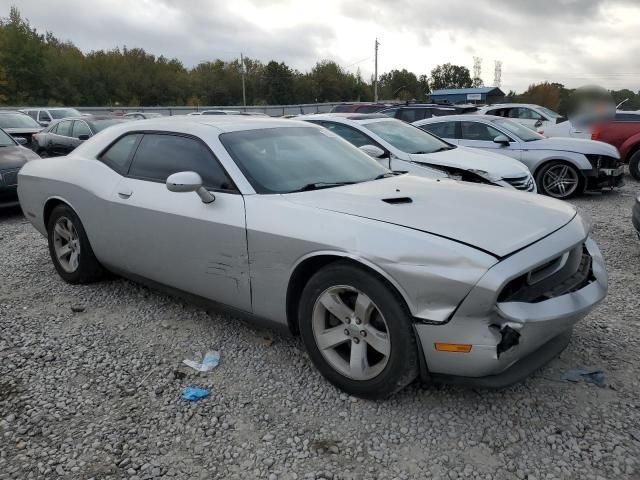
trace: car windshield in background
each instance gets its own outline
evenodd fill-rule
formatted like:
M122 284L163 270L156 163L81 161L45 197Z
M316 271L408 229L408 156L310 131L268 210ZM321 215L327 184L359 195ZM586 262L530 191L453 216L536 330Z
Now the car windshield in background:
M367 155L329 131L317 128L299 127L274 128L240 131L220 134L221 142L258 193L288 193L302 190L329 187L373 180L390 172Z
M397 120L390 120L363 124L364 127L380 137L393 146L404 152L412 154L427 154L450 149L454 147L421 129Z
M42 128L34 119L29 116L25 114L19 113L4 113L0 115L0 128L33 128L38 129Z
M110 126L120 123L130 121L130 119L118 118L110 119L94 120L89 122L92 127L92 130L97 133L105 129Z
M81 114L78 110L74 109L54 109L49 111L53 119L59 119L71 117L77 117L81 116Z
M545 107L539 106L538 109L548 116L551 119L561 118L562 116L556 112L553 111Z
M506 119L495 119L493 123L507 130L515 135L523 141L527 142L539 140L545 138L544 136L539 134L531 129L513 121Z
M9 135L5 132L1 130L0 131L0 147L15 146L16 144L10 135Z

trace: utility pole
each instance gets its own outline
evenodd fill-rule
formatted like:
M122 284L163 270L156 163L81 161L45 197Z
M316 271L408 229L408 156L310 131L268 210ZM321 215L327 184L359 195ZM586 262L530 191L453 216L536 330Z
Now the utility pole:
M244 61L243 54L241 51L241 68L242 88L243 102L243 106L246 107L246 103L245 82L245 66Z
M378 103L378 48L380 44L376 37L375 42L375 53L374 86L374 102Z

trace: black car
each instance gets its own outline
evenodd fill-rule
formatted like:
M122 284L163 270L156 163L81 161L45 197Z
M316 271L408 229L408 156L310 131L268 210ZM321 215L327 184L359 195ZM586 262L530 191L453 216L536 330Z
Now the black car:
M17 176L20 169L27 161L39 158L33 151L20 145L19 142L2 129L0 129L0 208L5 207L18 206L17 189Z
M26 146L31 146L33 137L34 135L42 130L42 126L39 124L28 115L18 111L0 111L0 128L10 135L15 138L23 138Z
M477 107L473 106L443 105L439 104L408 104L385 109L377 112L394 118L402 120L408 123L412 123L416 121L437 116L442 116L463 114L470 113L477 111Z
M60 156L68 154L83 142L100 131L112 125L131 120L126 118L106 115L94 115L88 116L66 118L52 123L45 129L33 136L33 148L39 155L46 156Z

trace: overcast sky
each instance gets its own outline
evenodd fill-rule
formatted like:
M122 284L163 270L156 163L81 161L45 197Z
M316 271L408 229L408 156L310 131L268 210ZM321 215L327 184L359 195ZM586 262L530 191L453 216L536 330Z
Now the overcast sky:
M15 4L36 29L52 31L58 38L71 41L84 51L117 47L141 47L153 54L179 58L187 67L214 58L233 59L241 53L265 62L274 59L304 71L321 59L330 59L355 72L358 67L367 79L373 72L374 39L380 39L379 72L405 68L418 74L427 73L437 64L448 62L465 65L472 71L474 55L482 58L482 77L486 85L493 85L495 59L502 61L502 88L521 91L531 83L545 80L562 82L571 88L594 83L608 88L640 90L640 0L317 0L63 0L0 0L4 17L8 14L10 5Z

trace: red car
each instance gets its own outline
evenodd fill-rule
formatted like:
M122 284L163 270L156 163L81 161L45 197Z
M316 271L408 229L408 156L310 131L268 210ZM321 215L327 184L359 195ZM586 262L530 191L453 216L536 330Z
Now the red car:
M610 121L596 124L592 127L591 134L592 140L599 140L610 144L616 147L619 151L622 160L629 163L629 169L630 173L635 179L640 180L640 121Z

